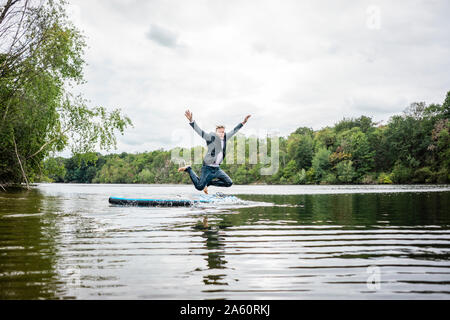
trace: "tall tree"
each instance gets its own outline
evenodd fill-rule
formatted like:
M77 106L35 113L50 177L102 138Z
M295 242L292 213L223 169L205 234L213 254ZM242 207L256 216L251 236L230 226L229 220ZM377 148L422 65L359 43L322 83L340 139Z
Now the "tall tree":
M68 89L84 82L83 76L85 39L79 30L68 19L65 9L67 2L63 0L36 1L30 0L7 0L0 8L0 183L17 183L24 182L28 185L41 170L43 160L51 151L61 151L68 147L74 153L91 155L96 147L107 150L116 146L115 131L123 133L124 129L131 124L131 120L122 114L118 108L108 112L105 107L88 107L82 96L73 96Z
M297 168L302 169L308 170L311 166L312 159L314 155L314 148L313 139L311 135L307 134L298 134L294 133L289 136L287 146L288 154L291 159L295 160Z

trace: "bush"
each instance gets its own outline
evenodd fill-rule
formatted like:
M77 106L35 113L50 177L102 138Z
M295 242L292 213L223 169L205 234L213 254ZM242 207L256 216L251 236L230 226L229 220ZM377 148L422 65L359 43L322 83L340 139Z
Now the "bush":
M434 174L429 167L425 167L423 168L417 169L414 174L414 179L412 180L416 183L430 183L435 181L435 176Z
M393 182L391 178L391 175L387 174L383 172L383 173L380 174L378 178L378 182L381 184L392 184Z
M331 152L324 148L322 148L318 150L318 151L315 155L312 161L312 168L314 169L315 175L315 179L318 181L322 181L324 177L328 174L328 170L330 169L331 165L329 158L331 154Z
M407 184L412 182L413 178L413 170L410 168L406 167L402 164L398 162L399 163L396 163L392 172L392 180L396 183Z
M154 183L155 177L150 170L146 169L144 169L138 174L137 181L139 183Z
M332 173L328 173L321 182L321 184L333 184L337 183L337 179L335 174Z
M346 160L339 162L336 166L337 175L337 179L341 182L346 183L351 183L355 176L355 171L353 167L353 162L350 160Z
M364 184L375 184L377 183L376 174L372 173L368 173L370 174L367 174L363 177L361 182Z
M283 177L288 181L296 174L297 170L296 163L294 160L290 160L287 164L285 168L283 170Z
M442 168L437 174L437 183L442 184L449 183L450 181L450 170L446 168Z
M310 183L315 183L316 179L315 181L315 172L314 168L311 167L310 169L306 171L306 182L312 184Z
M307 178L306 171L305 169L301 169L300 171L296 173L296 174L293 178L293 183L296 184L305 184L307 182Z

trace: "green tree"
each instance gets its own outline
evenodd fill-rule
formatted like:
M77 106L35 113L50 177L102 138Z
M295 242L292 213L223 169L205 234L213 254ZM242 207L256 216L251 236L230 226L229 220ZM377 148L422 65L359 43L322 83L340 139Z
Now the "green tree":
M353 164L351 160L346 160L339 162L336 166L337 178L339 182L347 183L351 183L356 174L355 173L353 166Z
M98 158L98 154L94 153L90 153L81 155L77 154L66 160L64 164L66 171L64 182L85 183L91 183L95 176L98 170L97 162ZM46 159L45 163L51 161L51 158L47 160Z
M316 182L320 182L329 172L331 168L331 164L329 159L332 152L324 148L322 148L318 150L318 151L314 156L313 160L312 161L312 168L314 173L314 177Z
M333 128L328 127L326 127L314 133L314 145L316 153L319 149L324 148L329 149L327 148L332 148L336 142L336 133Z
M20 183L25 181L26 185L38 178L43 160L49 153L69 148L74 154L87 155L97 147L106 151L116 146L115 131L123 132L126 127L131 124L131 120L121 114L119 109L109 112L103 107L89 108L82 96L74 96L67 90L83 82L84 53L85 43L84 37L68 19L65 11L66 1L56 1L34 2L18 0L6 2L0 9L0 87L0 183Z
M135 168L129 165L129 159L120 157L116 155L108 159L105 164L97 174L93 182L104 183L134 183L138 182L137 175Z
M283 170L283 177L287 180L285 181L290 181L292 177L294 177L297 173L297 166L295 160L290 160L286 166Z
M424 111L425 109L422 103L410 104L410 106L405 111L403 115L398 115L391 117L385 132L386 138L385 142L389 149L386 159L390 167L399 160L404 166L409 166L417 163L423 165L431 158L432 154L428 148L431 143L431 134L433 127L433 120L425 117Z
M312 128L304 127L299 127L292 133L295 134L302 135L306 135L312 137L314 133L313 129Z
M138 177L137 182L142 183L146 183L146 184L150 183L154 183L154 174L148 169L143 169L138 175Z
M393 161L390 158L391 151L389 146L386 140L386 135L385 133L387 126L379 126L370 134L368 136L369 143L371 147L374 151L373 163L375 171L378 172L389 171L391 168L390 161Z
M438 183L448 183L450 180L450 119L443 119L438 122L436 126L437 130L433 132L433 138L436 142L436 148L437 162L435 166L439 170L438 175Z
M65 167L65 159L61 157L58 157L54 158L49 158L44 164L44 174L53 182L64 182L65 180L65 176L67 171Z
M355 168L357 179L359 179L369 172L373 168L374 162L374 157L375 153L372 149L369 142L366 134L358 127L353 128L342 132L338 135L338 142L342 148L344 153L351 154L351 159Z
M395 165L394 166L392 173L392 179L394 183L407 184L411 183L412 181L414 172L412 168L403 165L401 161L397 161Z
M299 135L301 134L290 134L287 145L288 154L289 158L295 161L297 168L305 168L306 170L311 167L312 159L314 154L314 150L313 139L311 135L307 134Z
M336 133L337 133L355 128L359 128L362 132L367 133L373 130L374 128L374 123L373 123L371 118L366 116L362 116L356 119L352 118L344 118L334 126L334 129Z
M248 181L246 165L242 164L237 169L235 173L234 180L235 183L238 184L246 184L250 181Z

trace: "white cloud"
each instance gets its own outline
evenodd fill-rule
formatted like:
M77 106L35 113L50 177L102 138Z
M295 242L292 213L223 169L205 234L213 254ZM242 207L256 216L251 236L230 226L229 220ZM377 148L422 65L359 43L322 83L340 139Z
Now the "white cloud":
M401 111L414 101L441 103L450 87L448 72L450 65L450 25L446 14L450 8L448 1L319 1L217 1L195 0L191 1L85 0L71 0L71 11L74 21L85 33L89 47L85 55L88 65L85 71L87 83L78 89L92 104L120 108L132 118L135 126L119 138L119 151L135 152L176 146L179 142L171 138L175 130L191 130L184 116L184 110L189 107L204 130L212 130L217 122L233 127L248 114L253 114L242 133L251 128L277 130L283 135L287 135L299 126L318 128L333 124L343 117L366 115L378 120L387 120L391 115ZM369 29L367 7L378 5L380 16L378 29ZM182 143L195 145L200 141L191 138Z

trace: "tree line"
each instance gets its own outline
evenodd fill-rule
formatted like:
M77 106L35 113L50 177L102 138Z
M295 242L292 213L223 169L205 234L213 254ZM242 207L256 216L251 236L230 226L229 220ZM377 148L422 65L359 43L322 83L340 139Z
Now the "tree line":
M375 123L370 117L344 118L333 125L317 130L305 127L300 127L286 137L279 137L279 169L275 174L267 176L259 174L262 164L249 164L248 144L250 138L246 138L246 149L245 164L228 164L224 162L221 166L232 178L235 184L373 184L448 183L450 179L450 90L441 104L412 103L402 114L392 116L386 124ZM153 151L134 154L127 153L103 155L99 153L91 153L87 161L81 160L79 154L69 158L49 158L44 163L45 181L89 183L191 183L189 175L177 172L178 164L171 161L171 150L158 149ZM207 149L201 145L189 150L192 155L198 147L203 153ZM200 172L201 164L193 164L194 171Z

